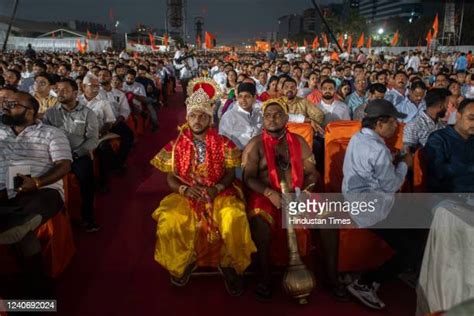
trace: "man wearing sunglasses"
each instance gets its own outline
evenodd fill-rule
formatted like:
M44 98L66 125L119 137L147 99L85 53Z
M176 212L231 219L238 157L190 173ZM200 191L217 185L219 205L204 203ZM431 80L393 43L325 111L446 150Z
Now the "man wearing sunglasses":
M51 126L43 125L37 118L39 107L38 101L28 93L7 91L1 99L1 106L3 113L0 126L0 244L14 245L27 278L31 295L39 295L47 283L43 273L42 264L41 247L35 233L36 228L51 218L63 208L64 195L62 178L69 172L72 158L69 142L65 134L60 130Z

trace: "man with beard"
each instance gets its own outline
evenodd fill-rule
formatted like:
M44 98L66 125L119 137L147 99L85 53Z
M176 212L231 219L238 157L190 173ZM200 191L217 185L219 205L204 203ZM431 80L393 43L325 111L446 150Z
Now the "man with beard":
M269 299L272 295L270 264L288 265L288 245L286 235L286 231L282 229L282 217L281 213L282 201L282 194L280 181L284 180L288 185L292 193L298 188L303 191L310 192L317 180L317 173L315 167L315 160L307 143L302 137L287 130L286 125L288 121L287 104L281 99L270 99L263 104L264 129L262 134L253 138L243 152L244 183L250 189L247 201L252 237L257 247L257 253L259 273L259 282L257 286L256 293L258 299ZM338 237L337 231L327 229L321 232L322 243L325 254L325 265L328 282L335 290L338 286L337 275ZM309 243L309 230L296 229L299 253L303 256L307 254Z
M336 83L331 79L325 79L321 84L322 99L318 106L318 107L322 112L324 116L324 120L321 125L324 127L329 123L334 121L345 120L350 120L350 111L347 105L344 103L335 99L336 91Z
M452 94L446 89L439 89L435 88L427 92L425 100L426 102L426 110L421 112L409 123L404 126L404 135L403 140L405 148L411 150L411 152L415 152L417 148L424 147L430 134L435 131L444 128L446 126L442 119L446 116L447 108L448 96Z
M119 149L116 163L110 167L121 169L123 170L126 166L126 159L133 146L134 138L133 132L126 123L131 111L128 102L124 93L117 89L111 87L111 72L105 68L99 71L99 82L101 86L101 91L104 95L104 98L108 100L112 107L116 120L110 129L110 133L115 133L121 137L121 145Z
M41 295L48 295L47 281L43 268L40 241L36 238L35 229L51 218L63 208L64 202L64 195L62 179L70 170L72 158L68 139L62 131L54 127L45 125L37 120L39 105L36 99L24 91L6 95L1 104L3 112L0 127L0 245L16 245L16 253L19 257L19 261L26 274L27 285L31 293L27 294L37 298Z
M213 114L211 99L204 89L200 88L186 99L187 113L187 123L180 128L180 133L177 139L167 144L152 160L151 164L161 171L167 173L167 181L173 193L164 198L152 216L157 222L157 238L155 250L155 260L170 272L172 285L179 286L186 286L192 272L199 266L218 267L225 279L226 289L231 296L240 296L244 290L242 274L251 262L251 254L257 250L252 240L242 197L234 182L235 168L240 166L240 152L230 140L220 135L211 127Z
M313 128L315 132L322 132L320 125L323 121L324 115L322 111L312 104L306 98L298 97L297 94L297 84L295 80L291 78L289 78L284 82L282 90L282 94L287 105L288 112L289 116L289 121L297 123L310 123Z
M91 154L96 148L98 144L99 132L99 126L97 117L92 110L77 101L78 87L75 81L71 79L61 79L57 84L58 98L59 104L47 110L43 119L44 123L50 125L57 127L65 132L69 140L71 146L73 161L71 165L71 170L76 176L78 180L80 188L82 200L82 221L87 232L94 232L100 229L95 220L94 209L95 181Z
M456 116L456 122L454 126L449 126L443 129L433 132L429 137L425 147L428 164L427 181L429 192L451 192L461 193L474 192L474 99L465 99L460 104Z
M401 120L405 123L410 123L418 114L426 109L426 104L424 100L427 88L423 81L413 81L409 89L409 93L407 97L400 103L395 105L398 111L407 115L405 119Z
M405 98L407 93L407 89L406 89L408 78L405 72L403 71L397 71L394 76L395 84L395 86L388 91L385 96L385 99L389 101L396 106L398 104L402 102Z
M147 93L145 87L140 83L135 80L137 74L135 70L129 69L126 74L125 79L123 86L123 90L126 94L129 93L133 93L133 99L141 104L146 105L148 109L150 114L150 118L152 125L152 131L158 130L158 122L157 113L155 108L152 103L148 102L147 97Z

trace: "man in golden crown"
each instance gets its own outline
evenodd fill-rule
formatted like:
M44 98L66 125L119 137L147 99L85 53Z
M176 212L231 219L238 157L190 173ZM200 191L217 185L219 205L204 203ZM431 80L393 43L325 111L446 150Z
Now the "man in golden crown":
M241 191L234 180L235 170L241 164L241 154L238 148L227 138L218 134L212 126L212 100L218 96L218 87L208 79L194 79L189 90L194 92L186 99L187 113L187 123L182 126L178 137L166 145L151 161L152 165L167 174L167 181L173 193L164 198L152 216L157 222L157 238L155 250L155 260L170 272L172 285L183 286L189 281L191 273L198 267L217 267L223 275L228 293L233 296L241 295L244 290L242 274L251 262L251 254L255 252L256 248L252 240Z

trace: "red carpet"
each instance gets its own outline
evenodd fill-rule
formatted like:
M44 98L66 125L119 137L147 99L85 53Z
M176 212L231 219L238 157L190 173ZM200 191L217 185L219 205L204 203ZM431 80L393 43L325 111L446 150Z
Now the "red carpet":
M111 193L98 197L98 221L103 227L101 231L95 234L87 234L75 229L76 242L78 250L70 265L57 282L58 315L76 316L99 315L103 316L136 315L215 315L219 314L234 315L266 315L270 312L274 315L414 315L415 307L415 292L399 282L384 285L380 294L388 306L387 310L379 313L367 309L354 301L340 303L336 301L325 291L319 288L313 293L307 306L298 306L278 289L272 301L268 303L259 303L254 298L253 289L255 284L249 279L249 288L242 297L234 298L227 296L222 279L217 276L194 276L186 288L173 288L170 284L168 274L153 259L155 236L155 223L151 217L161 198L169 192L164 176L153 169L149 163L154 154L167 142L177 135L176 125L184 120L185 108L179 95L171 98L170 106L159 111L160 131L143 137L134 149L129 161L129 169L125 177L113 177L111 183Z

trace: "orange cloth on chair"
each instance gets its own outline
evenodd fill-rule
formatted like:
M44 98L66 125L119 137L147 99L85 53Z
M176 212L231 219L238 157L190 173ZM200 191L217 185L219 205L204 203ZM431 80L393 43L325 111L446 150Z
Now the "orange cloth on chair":
M307 123L289 123L288 122L287 127L289 131L302 137L305 139L311 149L312 149L314 132L312 127L311 124Z
M356 229L341 229L340 234L339 257L339 271L360 271L372 269L381 265L393 255L393 250L382 240L368 230ZM345 153L351 137L361 129L361 121L338 121L330 123L326 126L325 141L325 170L324 179L326 192L341 192L343 174L342 170ZM401 150L403 143L403 125L399 124L397 131L394 137L387 141L387 146L394 151Z
M49 220L38 229L37 236L41 243L42 247L43 260L48 270L49 275L54 278L58 277L62 273L69 263L75 252L75 248L72 231L69 218L65 211L61 211Z
M415 154L413 161L413 189L415 193L419 193L426 192L426 166L424 154L422 149L418 149Z

